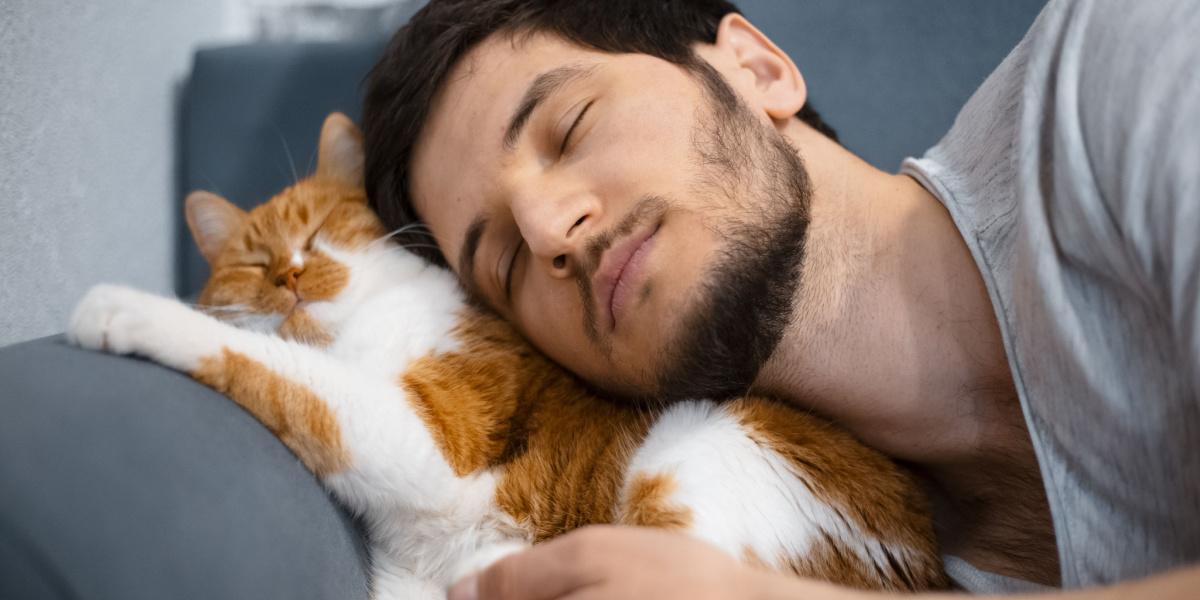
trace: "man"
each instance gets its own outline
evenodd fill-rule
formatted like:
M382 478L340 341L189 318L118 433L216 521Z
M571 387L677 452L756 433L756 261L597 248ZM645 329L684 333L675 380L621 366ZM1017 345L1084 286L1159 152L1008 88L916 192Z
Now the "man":
M629 1L433 0L395 39L371 77L364 121L369 195L389 226L424 222L440 250L429 256L455 268L469 291L512 322L542 351L596 386L632 398L718 397L753 390L822 413L918 472L933 495L949 573L970 592L1005 592L1085 588L1066 597L1189 597L1200 579L1200 358L1200 141L1199 46L1190 40L1200 15L1194 3L1051 2L1026 37L965 107L951 132L921 160L907 160L900 175L879 172L841 147L807 103L806 82L789 58L723 0ZM701 543L660 532L595 527L565 536L505 560L452 588L451 598L677 598L720 597L847 598L855 592L749 570Z

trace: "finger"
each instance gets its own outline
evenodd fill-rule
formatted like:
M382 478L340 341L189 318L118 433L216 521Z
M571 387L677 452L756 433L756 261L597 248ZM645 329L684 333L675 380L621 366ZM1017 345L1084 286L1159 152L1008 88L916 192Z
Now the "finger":
M585 548L591 545L587 536L578 533L567 535L536 546L523 552L507 556L476 575L464 578L449 589L449 600L550 600L557 599L584 588L601 579L600 561L592 560Z

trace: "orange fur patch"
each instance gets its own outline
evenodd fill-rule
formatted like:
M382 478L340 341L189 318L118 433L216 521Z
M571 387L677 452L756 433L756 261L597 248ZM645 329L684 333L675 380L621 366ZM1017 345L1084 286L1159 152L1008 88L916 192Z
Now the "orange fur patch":
M912 584L899 585L883 577L883 573L861 559L857 554L840 542L826 535L812 544L807 554L803 556L781 556L781 563L788 570L796 574L859 589L880 589L881 577L885 583L884 588L908 590L927 589L929 585L917 587Z
M886 457L860 443L848 433L821 419L767 399L747 397L731 402L729 409L739 420L756 443L777 453L795 466L815 496L830 506L843 519L885 543L910 548L919 561L905 565L889 555L887 565L867 565L833 539L818 544L808 557L782 557L796 572L853 585L868 581L880 581L888 589L938 589L948 585L940 560L927 501L914 479ZM865 587L878 588L879 583Z
M197 380L228 396L248 411L285 443L315 475L324 477L343 470L349 463L349 456L341 441L341 432L333 414L325 403L310 390L275 373L260 363L242 354L226 350L219 356L205 359L192 375Z
M631 481L619 520L623 524L671 529L686 529L692 524L692 511L690 507L678 505L670 501L670 495L677 487L673 478L666 473L650 474L640 473Z
M321 324L302 309L294 309L279 329L279 334L283 338L318 347L328 346L333 341L332 337Z
M502 469L496 493L497 504L540 541L583 525L613 522L622 482L632 451L644 437L652 417L648 411L607 401L589 392L569 374L534 350L503 319L467 308L456 333L464 350L421 359L403 375L402 382L455 472L462 475L493 466Z

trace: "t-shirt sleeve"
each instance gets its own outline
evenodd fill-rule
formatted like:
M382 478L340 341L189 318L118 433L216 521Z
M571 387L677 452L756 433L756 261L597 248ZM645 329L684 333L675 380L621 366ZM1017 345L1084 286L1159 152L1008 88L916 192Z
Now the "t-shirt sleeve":
M1200 42L1200 3L1193 0L1157 0L1141 2L1122 0L1088 0L1071 6L1080 13L1070 23L1064 45L1072 46L1071 36L1077 37L1077 88L1073 94L1059 89L1056 102L1077 102L1078 126L1098 197L1103 203L1125 256L1119 258L1138 276L1142 293L1169 313L1183 357L1191 370L1193 389L1200 389ZM1059 116L1077 111L1056 111Z

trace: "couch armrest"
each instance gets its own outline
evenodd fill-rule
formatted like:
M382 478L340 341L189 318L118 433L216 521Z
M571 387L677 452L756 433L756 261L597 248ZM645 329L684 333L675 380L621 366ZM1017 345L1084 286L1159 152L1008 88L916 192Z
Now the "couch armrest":
M367 598L365 546L353 522L279 441L240 407L183 375L145 361L80 350L57 336L0 348L0 598Z

